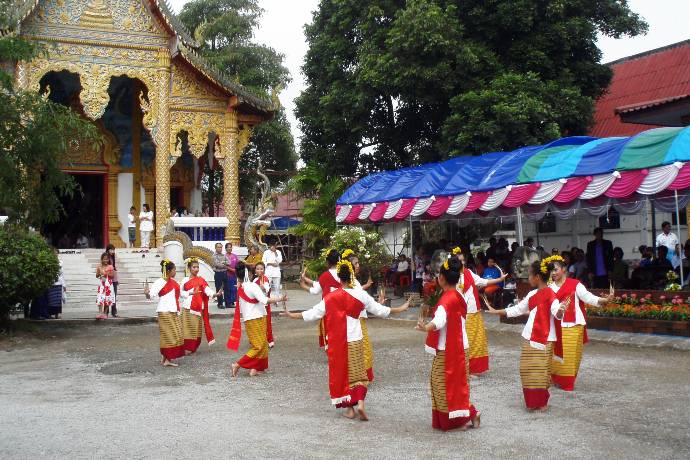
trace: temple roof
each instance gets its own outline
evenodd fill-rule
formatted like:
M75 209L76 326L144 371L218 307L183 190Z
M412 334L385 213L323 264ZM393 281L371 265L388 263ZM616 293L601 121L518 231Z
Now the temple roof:
M158 14L163 23L177 40L176 47L179 55L200 73L217 85L236 96L240 104L245 104L266 116L270 116L278 109L273 101L265 99L256 95L235 81L224 72L208 63L196 50L200 45L192 36L187 28L173 12L167 0L148 0L154 14ZM39 4L40 0L19 0L17 10L15 24L21 23L32 13Z

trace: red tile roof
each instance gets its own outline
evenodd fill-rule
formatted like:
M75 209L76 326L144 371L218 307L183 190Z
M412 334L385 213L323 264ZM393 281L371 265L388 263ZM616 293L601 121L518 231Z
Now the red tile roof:
M624 111L637 106L653 104L680 96L690 94L690 39L675 44L618 60L608 64L613 71L612 81L607 91L596 103L594 125L589 134L598 137L633 135L654 127L650 125L623 123L615 110Z

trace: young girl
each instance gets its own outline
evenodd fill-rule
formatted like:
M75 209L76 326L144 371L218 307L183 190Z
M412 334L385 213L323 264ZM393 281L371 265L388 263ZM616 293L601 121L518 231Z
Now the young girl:
M112 317L117 317L117 294L119 282L118 277L116 262L115 248L113 244L109 244L106 248L106 252L108 255L110 264L113 268L113 284L114 296L115 298L111 306L110 311ZM106 315L109 313L106 311Z
M575 382L579 369L582 357L583 345L588 342L586 331L586 321L584 304L603 306L609 301L609 297L598 297L587 290L581 282L574 278L567 278L567 266L563 258L557 255L547 258L548 268L553 282L549 285L560 302L570 301L562 319L555 323L557 340L554 349L554 356L555 360L552 367L552 383L565 391L573 391Z
M183 299L182 312L181 319L185 352L189 354L196 352L201 342L202 328L202 322L209 347L215 343L215 338L210 323L209 311L208 306L210 297L214 299L222 295L222 289L215 293L209 286L204 278L198 275L200 267L198 259L190 257L187 261L187 275L182 281L180 294Z
M100 259L101 263L99 267L96 270L96 277L100 280L97 293L97 305L99 309L99 313L95 319L103 320L108 318L108 309L115 303L115 296L113 284L114 274L114 268L111 264L108 252L102 254Z
M136 209L133 205L130 209L128 216L128 247L133 248L135 244L136 240L136 222L135 217Z
M469 361L466 353L467 341L463 326L467 307L463 297L456 288L462 269L462 264L458 258L452 257L441 266L437 281L443 292L433 312L433 319L426 324L423 319L419 319L416 329L427 333L426 350L434 356L430 377L432 402L432 428L447 431L457 429L464 430L471 426L475 428L479 428L481 413L470 403L469 370Z
M235 377L241 368L250 369L249 375L254 376L268 368L268 362L269 348L267 338L266 305L270 303L277 303L288 299L285 295L278 297L267 297L259 285L250 281L244 281L237 292L237 301L232 329L227 344L229 350L238 351L241 335L240 314L244 323L251 348L244 356L232 364L232 376ZM246 267L243 262L238 262L235 268L238 279L245 279Z
M270 297L270 280L265 275L265 266L262 262L258 262L254 265L255 279L252 281L260 287L265 296ZM269 348L274 348L274 338L272 328L272 321L270 304L266 304L267 332L267 339Z
M179 284L175 281L176 269L175 264L167 258L160 262L162 277L156 280L151 287L145 286L144 292L148 300L158 300L157 310L160 338L161 365L171 367L179 366L171 361L185 355L180 319L179 315L180 309L179 301L181 290Z
M363 337L360 319L361 311L365 309L370 313L380 317L386 317L390 314L403 312L409 308L409 301L397 308L384 307L363 290L354 287L355 272L352 264L346 260L341 260L337 266L337 275L341 281L341 287L328 295L314 307L302 313L294 313L286 310L283 315L306 321L314 321L324 318L329 340L327 352L329 369L329 386L331 401L338 408L346 408L344 416L351 419L355 417L355 406L360 419L364 421L368 420L364 405L369 382L364 363Z
M516 305L502 310L496 310L488 305L489 313L502 316L513 317L529 314L527 322L523 330L522 336L525 340L522 345L520 361L520 373L527 410L543 411L547 409L550 394L549 389L551 378L550 372L553 352L553 344L556 340L554 320L561 319L566 306L560 304L554 293L547 285L549 278L549 272L547 264L537 261L531 265L529 273L529 283L534 289Z

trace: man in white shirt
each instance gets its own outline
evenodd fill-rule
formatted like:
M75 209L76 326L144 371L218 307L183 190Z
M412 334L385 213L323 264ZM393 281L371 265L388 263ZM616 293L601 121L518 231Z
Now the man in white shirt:
M666 246L668 249L667 259L672 263L674 269L678 267L680 263L679 254L679 242L677 236L671 232L671 226L670 222L666 221L662 223L662 233L656 236L656 246Z
M275 239L271 241L269 248L263 253L262 260L265 266L265 275L269 280L272 294L279 296L281 295L281 291L280 287L281 283L281 274L280 265L283 260L281 251L277 250L277 247Z

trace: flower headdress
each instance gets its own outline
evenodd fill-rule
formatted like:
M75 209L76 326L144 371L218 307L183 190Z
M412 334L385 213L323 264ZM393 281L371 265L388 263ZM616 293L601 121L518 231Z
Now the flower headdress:
M449 261L451 257L451 256L449 253L446 258L446 259L442 265L442 266L445 270L449 270ZM458 249L460 248L455 248Z
M169 278L168 269L168 265L173 264L171 260L166 258L162 260L160 264L161 264L162 276L165 281Z
M540 266L540 268L541 272L545 274L548 273L548 265L551 263L556 261L565 262L564 258L562 256L558 255L553 255L542 259Z
M455 247L454 249L453 247L452 253L453 255L457 255L462 253L462 251L460 247Z
M341 257L342 259L346 259L355 254L353 250L351 249L347 249L342 253Z
M321 255L325 260L332 249L333 250L334 249L330 247L327 247L322 251Z
M199 259L195 257L191 257L184 260L185 266L185 274L188 278L189 277L191 273L190 266L194 263L199 263Z
M350 261L349 261L345 259L341 259L336 266L336 271L340 273L340 269L343 265L347 267L350 273L350 282L348 283L348 287L352 288L353 287L355 278L354 269Z

